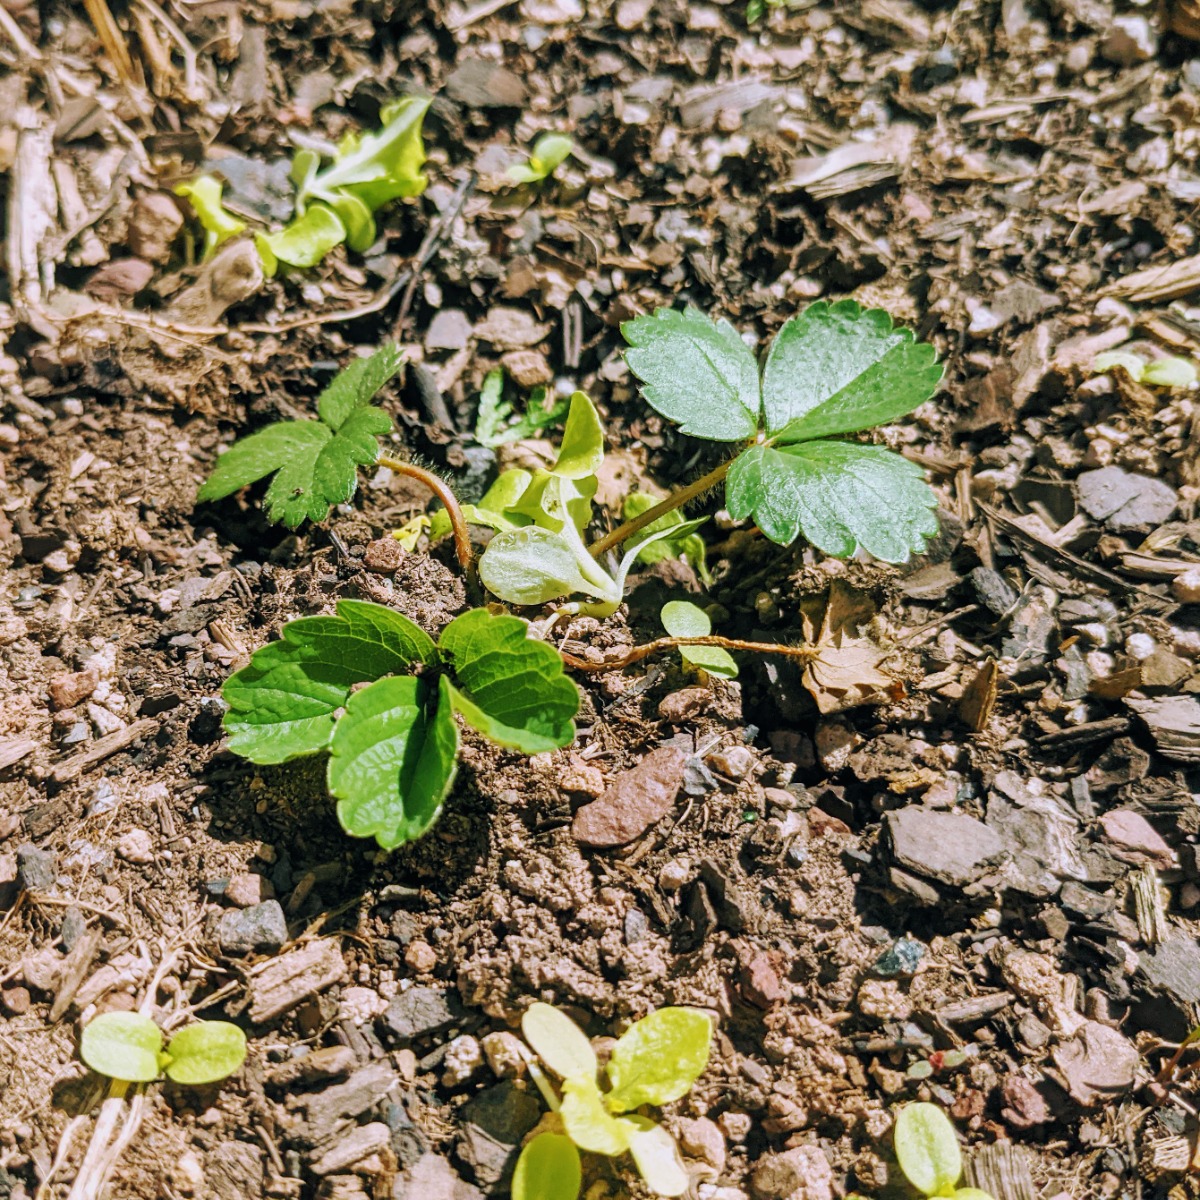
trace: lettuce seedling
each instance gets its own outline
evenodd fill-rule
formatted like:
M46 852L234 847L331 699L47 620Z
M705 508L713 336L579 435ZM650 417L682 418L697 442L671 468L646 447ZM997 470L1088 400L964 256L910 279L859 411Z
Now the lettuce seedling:
M678 528L689 524L678 510L671 510L629 538L629 546L639 545L638 561L648 565L668 558L679 558L688 561L702 583L709 587L714 581L707 567L707 549L703 538L689 525L689 531L682 531ZM643 492L634 491L626 497L623 506L623 515L626 520L636 519L660 502L659 498ZM660 539L647 541L647 537L662 532L666 534Z
M535 143L526 164L515 164L509 167L506 173L509 179L518 184L529 184L543 181L551 176L555 170L573 151L572 139L564 135L547 133L540 136Z
M577 1200L581 1176L579 1149L614 1157L629 1152L649 1189L659 1196L680 1196L686 1192L690 1181L670 1132L634 1110L647 1105L664 1105L685 1096L707 1066L712 1034L711 1020L696 1010L674 1007L662 1008L633 1024L615 1044L605 1071L610 1089L601 1091L597 1058L585 1034L572 1020L551 1005L535 1002L522 1018L522 1032L544 1066L561 1080L561 1096L535 1063L530 1071L564 1131L539 1133L524 1147L515 1171L512 1192L514 1200Z
M94 1018L82 1031L80 1046L81 1059L94 1071L113 1079L129 1083L151 1082L164 1074L176 1083L199 1086L219 1081L236 1072L246 1058L246 1037L238 1026L224 1021L201 1021L183 1028L172 1037L164 1052L162 1032L152 1019L136 1012L112 1011Z
M896 1156L902 1171L912 1186L932 1200L994 1200L989 1194L979 1189L956 1187L964 1169L956 1133L946 1114L935 1105L927 1103L912 1103L902 1108L897 1117L894 1138Z
M530 755L570 745L575 735L573 719L580 702L576 685L563 674L563 660L553 646L528 638L526 623L517 618L474 608L451 621L436 643L414 623L384 605L341 599L333 616L303 618L287 623L280 639L257 650L249 664L227 680L221 692L229 707L224 718L230 750L258 764L275 764L306 756L328 753L327 780L342 828L353 837L372 837L388 850L422 836L437 819L456 772L460 735L455 713L492 742Z
M176 195L188 200L205 233L203 259L208 260L224 242L242 232L246 227L245 222L228 212L223 205L223 183L212 175L202 175L193 180L178 184L174 190Z
M675 638L701 638L711 636L711 620L705 611L696 605L687 601L670 601L663 606L660 615L662 623L668 635ZM736 678L738 671L737 664L727 650L718 646L696 645L684 645L679 647L680 656L687 665L703 672L728 679Z
M712 474L711 483L726 475L726 507L735 519L752 518L767 537L783 546L802 536L828 554L845 558L860 548L887 562L903 562L937 531L936 499L917 465L882 447L832 438L898 419L931 397L943 373L932 346L915 341L910 330L895 328L884 310L863 310L855 301L816 302L784 324L774 339L761 371L753 353L728 321L715 321L696 309L663 309L621 325L629 347L625 356L649 405L694 437L721 442L750 443L733 460Z

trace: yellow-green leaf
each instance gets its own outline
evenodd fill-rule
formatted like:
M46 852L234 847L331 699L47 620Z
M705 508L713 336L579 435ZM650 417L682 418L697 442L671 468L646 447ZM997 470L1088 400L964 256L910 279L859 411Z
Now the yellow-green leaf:
M679 1007L666 1007L651 1013L634 1024L618 1041L609 1060L607 1072L613 1090L604 1098L611 1112L629 1112L645 1104L663 1105L681 1097L688 1092L707 1066L712 1035L712 1025L709 1018L697 1010Z
M905 1105L897 1116L894 1138L896 1157L903 1172L912 1185L929 1197L952 1195L962 1172L962 1161L957 1135L950 1121L943 1111L933 1104L920 1102Z
M522 1150L514 1172L511 1191L513 1200L577 1200L582 1178L579 1153L571 1139L565 1135L546 1132L534 1137Z
M616 1156L629 1150L636 1128L629 1121L613 1116L606 1108L595 1080L571 1076L563 1081L563 1098L559 1114L566 1132L579 1148L595 1153Z
M136 1012L114 1011L98 1015L82 1031L79 1055L92 1070L111 1078L127 1082L148 1082L157 1078L160 1072L160 1054L162 1046L162 1033L150 1018Z
M586 1035L569 1017L551 1005L536 1001L522 1016L522 1033L547 1068L563 1079L577 1078L591 1081L594 1085L598 1067L596 1056Z

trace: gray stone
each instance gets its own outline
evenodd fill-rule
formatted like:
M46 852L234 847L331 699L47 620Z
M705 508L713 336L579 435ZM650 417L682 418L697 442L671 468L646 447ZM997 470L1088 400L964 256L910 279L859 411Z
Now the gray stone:
M523 1139L540 1119L542 1106L536 1098L510 1080L485 1090L465 1105L461 1112L462 1129L457 1154L471 1170L476 1182L489 1194L507 1191Z
M409 1170L398 1176L393 1187L392 1200L482 1200L484 1193L460 1177L445 1158L438 1155L426 1153Z
M1005 855L1004 843L998 834L983 823L967 815L928 810L912 806L886 815L885 827L893 858L904 868L950 886L962 887L978 880L992 867L999 864Z
M60 928L60 934L64 948L67 953L71 952L87 930L87 921L80 909L71 906L64 913Z
M274 899L238 911L225 913L218 924L218 936L222 951L226 953L277 953L288 941L287 922L281 905Z
M1085 1107L1092 1107L1115 1098L1133 1087L1140 1056L1134 1044L1115 1028L1093 1021L1086 1021L1073 1038L1054 1049L1052 1056L1056 1065L1065 1077L1068 1090L1075 1101Z
M262 1151L249 1143L240 1141L226 1141L216 1146L205 1160L205 1176L209 1191L214 1200L242 1200L261 1195L263 1176Z
M324 1146L357 1124L357 1118L371 1109L385 1097L399 1089L399 1077L386 1061L377 1061L361 1068L343 1083L327 1086L316 1092L301 1093L293 1098L288 1106L294 1110L289 1115L289 1135L297 1143L307 1147Z
M1140 971L1150 984L1189 1004L1200 1003L1200 944L1194 939L1184 934L1177 934L1150 951L1141 951L1138 956Z
M994 570L981 566L972 570L968 576L977 600L998 617L1002 616L1012 609L1020 595L1002 575Z
M53 887L57 874L57 861L54 853L42 850L29 842L17 847L17 876L20 886L27 890L38 890Z
M1136 712L1147 725L1158 750L1167 758L1185 762L1200 762L1200 700L1190 694L1141 699L1127 699L1126 704Z
M425 347L430 350L460 350L466 346L472 334L472 322L461 309L447 308L438 311L431 321L425 337Z
M1011 614L1008 630L1001 644L1001 657L1020 660L1024 666L1042 663L1057 644L1057 623L1054 613L1057 598L1046 588L1039 585L1031 588L1024 594Z
M450 98L470 108L524 108L528 93L526 86L519 76L498 64L479 58L463 61L447 79L445 89Z
M1114 532L1146 532L1162 524L1174 513L1178 502L1174 489L1161 480L1127 472L1115 465L1082 473L1076 481L1080 506L1095 520L1103 522Z
M342 1171L372 1154L381 1152L390 1144L391 1131L388 1125L381 1122L372 1122L353 1128L320 1153L310 1164L312 1172L319 1177Z
M390 1003L384 1017L386 1024L402 1045L442 1033L461 1023L467 1012L454 989L421 986L410 988L394 997Z

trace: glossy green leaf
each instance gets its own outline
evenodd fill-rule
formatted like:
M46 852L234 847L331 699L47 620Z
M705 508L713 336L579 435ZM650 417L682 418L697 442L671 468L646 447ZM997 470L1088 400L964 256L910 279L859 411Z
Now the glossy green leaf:
M912 411L934 394L943 372L932 345L915 341L911 330L893 327L891 317L882 309L863 310L855 301L816 302L784 324L773 341L764 370L762 385L763 408L767 432L782 442L791 443L861 430L894 420Z
M375 392L398 371L403 359L395 346L386 346L368 358L355 360L330 384L317 403L322 420L279 422L240 440L220 456L212 472L197 494L198 501L218 500L270 474L274 474L263 500L268 519L296 529L305 519L324 520L331 506L349 500L357 490L358 467L372 464L378 456L378 437L391 430L391 417L368 402Z
M847 442L823 441L777 447L754 445L736 459L727 476L727 506L735 520L752 516L766 537L785 546L801 535L824 552L845 558L861 548L883 561L898 563L923 550L925 538L937 533L936 498L918 466L884 448Z
M459 735L452 711L452 690L448 678L441 677L436 694L421 680L407 676L394 676L379 680L351 695L333 733L327 772L329 792L338 799L337 814L343 829L353 837L374 837L381 847L388 850L422 836L437 819L455 774Z
M279 262L298 268L310 268L319 264L331 250L346 240L346 226L336 212L324 203L312 206L301 216L277 232L256 235L255 241L268 276L274 275Z
M584 392L576 392L571 396L569 410L557 460L551 473L564 479L578 480L595 474L604 459L604 431L597 412L589 397Z
M625 1118L636 1130L631 1136L630 1151L639 1172L650 1190L656 1195L668 1197L683 1196L688 1190L691 1180L682 1161L676 1141L665 1128L642 1116L634 1115Z
M563 658L550 644L529 638L527 624L513 616L494 615L483 609L474 609L456 618L442 632L437 646L454 671L455 683L451 696L453 705L469 724L494 742L530 755L569 745L575 738L573 718L580 704L577 686L563 674Z
M159 1077L162 1034L158 1027L150 1018L134 1012L114 1011L98 1015L83 1029L80 1044L80 1056L93 1071L111 1078L127 1082L149 1082Z
M173 189L176 195L187 199L205 232L204 257L207 261L221 244L246 229L245 223L226 210L222 203L223 184L212 175L202 175L193 180L180 183Z
M606 1107L595 1080L572 1076L564 1079L562 1085L563 1096L559 1114L567 1134L580 1149L615 1157L629 1150L636 1129L630 1122L612 1115Z
M962 1172L962 1162L957 1135L949 1119L941 1109L932 1104L918 1102L901 1107L896 1120L894 1139L896 1156L902 1171L912 1185L928 1197L952 1195Z
M230 707L224 718L230 750L260 764L277 763L328 749L337 711L345 704L353 685L410 669L415 663L433 660L436 651L431 638L405 617L381 605L344 599L337 604L336 616L302 618L285 625L281 638L256 651L249 664L226 681L221 693Z
M582 1174L579 1153L571 1139L564 1135L544 1132L533 1138L522 1150L513 1175L511 1193L513 1200L577 1200L581 1186Z
M629 1112L646 1104L661 1105L680 1098L688 1092L707 1066L712 1036L712 1025L709 1018L696 1010L679 1007L666 1007L654 1011L631 1026L615 1044L606 1072L613 1089L604 1097L608 1108L615 1112Z
M691 306L682 312L660 307L652 316L643 316L622 323L621 330L630 347L625 353L626 362L642 384L643 397L657 411L679 425L684 433L716 441L742 441L755 436L760 408L759 370L755 357L729 322L715 321Z
M703 609L687 601L671 601L664 605L660 614L663 625L669 635L680 638L709 636L711 632L711 621ZM738 671L736 662L728 652L719 646L681 646L678 651L686 663L723 678L736 678Z
M620 593L613 582L596 563L584 559L563 534L535 526L498 533L489 543L479 561L478 568L481 581L488 590L507 603L521 605L538 605L572 594L583 593L605 601L620 600Z
M675 528L684 524L685 519L679 510L670 510L625 542L626 549L641 545L637 561L649 564L671 557L686 558L702 582L711 586L712 578L707 566L707 548L704 539L694 531L686 532ZM627 521L647 511L659 502L659 498L644 492L633 492L624 499L623 516ZM664 538L647 543L647 539L660 532L668 534Z
M173 1036L167 1049L166 1075L177 1083L192 1085L205 1085L221 1080L237 1071L245 1060L247 1049L245 1033L237 1026L225 1021L201 1021L182 1029Z
M523 1035L546 1067L562 1079L580 1079L595 1084L598 1067L598 1061L588 1038L575 1022L554 1006L536 1001L523 1014L521 1023Z

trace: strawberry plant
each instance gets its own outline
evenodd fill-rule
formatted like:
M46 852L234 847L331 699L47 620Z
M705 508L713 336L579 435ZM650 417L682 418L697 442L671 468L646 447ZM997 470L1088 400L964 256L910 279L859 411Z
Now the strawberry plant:
M151 1018L135 1012L113 1011L96 1016L82 1031L79 1055L91 1069L112 1079L127 1083L151 1082L164 1074L174 1082L198 1086L216 1082L232 1074L240 1068L246 1056L246 1037L238 1026L222 1021L201 1021L185 1027L175 1034L164 1052L162 1032Z
M711 1021L699 1011L675 1007L663 1008L634 1023L616 1043L604 1071L609 1087L601 1090L599 1063L587 1037L572 1020L551 1005L535 1002L522 1018L522 1032L546 1069L562 1081L557 1090L537 1064L531 1064L531 1073L563 1132L540 1132L524 1148L516 1166L512 1189L513 1200L577 1200L581 1179L580 1150L614 1157L629 1152L649 1189L659 1196L681 1196L688 1190L689 1179L672 1136L666 1129L637 1111L648 1105L660 1106L685 1096L707 1066L712 1034Z
M387 850L422 836L436 820L455 776L460 737L456 714L494 743L530 755L566 746L574 740L579 691L563 674L563 661L554 647L529 638L524 621L475 608L454 619L435 642L413 622L387 607L362 601L340 600L334 616L300 618L285 625L280 639L257 650L249 664L227 680L221 692L229 707L224 719L230 750L258 764L275 764L306 756L328 754L327 781L343 829L354 837L372 837Z

